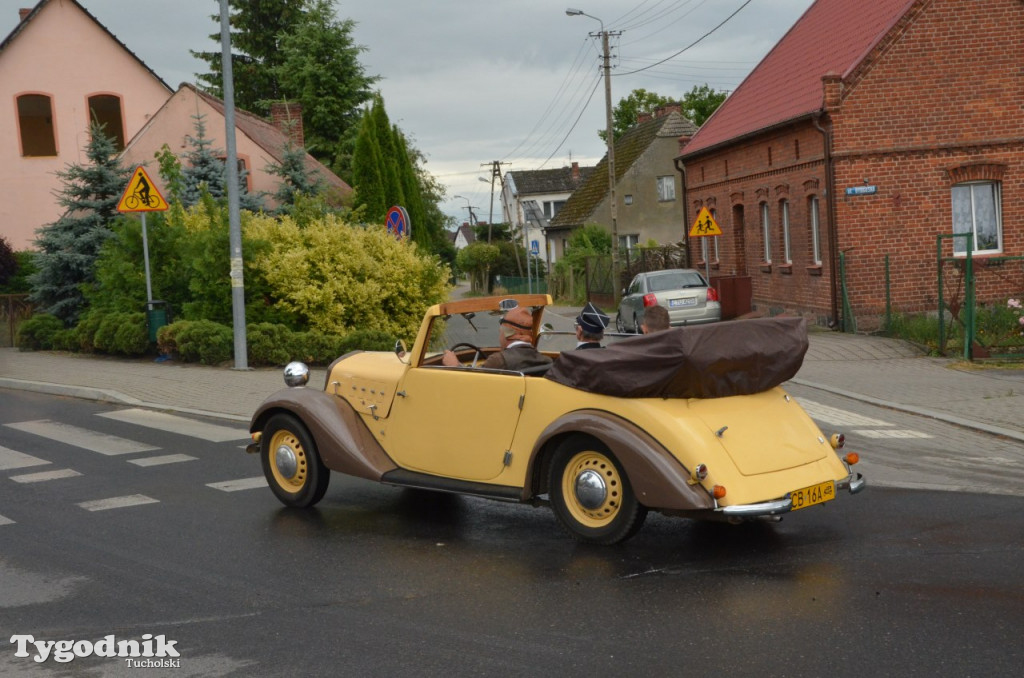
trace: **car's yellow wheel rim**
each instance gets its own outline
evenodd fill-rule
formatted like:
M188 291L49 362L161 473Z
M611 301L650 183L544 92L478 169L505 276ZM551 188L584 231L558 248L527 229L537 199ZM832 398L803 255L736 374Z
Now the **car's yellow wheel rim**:
M623 483L619 471L608 456L594 451L585 451L574 455L566 466L562 476L561 490L567 510L576 521L589 528L601 528L611 523L620 512L623 492Z
M307 454L297 436L289 430L279 430L272 436L269 447L269 465L274 479L279 486L289 492L297 492L305 486L308 476L308 463Z

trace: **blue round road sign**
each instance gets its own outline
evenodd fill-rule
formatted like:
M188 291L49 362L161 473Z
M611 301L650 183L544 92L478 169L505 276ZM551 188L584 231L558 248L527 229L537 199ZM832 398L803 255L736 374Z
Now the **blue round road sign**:
M386 223L387 231L399 239L409 237L411 232L411 225L408 213L403 206L394 206L387 212Z

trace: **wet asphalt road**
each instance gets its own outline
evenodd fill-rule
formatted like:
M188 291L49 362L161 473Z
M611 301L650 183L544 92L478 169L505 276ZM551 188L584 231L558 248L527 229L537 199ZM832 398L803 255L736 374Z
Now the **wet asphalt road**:
M578 676L919 676L1018 675L1024 634L1024 518L1022 497L869 487L864 493L792 514L781 523L738 526L702 524L652 515L636 538L614 548L579 546L562 534L549 510L391 488L334 475L325 500L311 512L284 509L265 487L225 493L209 485L259 476L259 462L239 449L244 441L207 442L178 432L153 431L95 415L118 409L100 404L6 391L0 395L0 445L50 462L32 469L0 469L0 514L12 522L0 525L0 676L230 676L522 676L542 674ZM115 659L77 659L67 665L15 657L10 635L28 633L40 639L92 639L162 634L177 641L182 666L174 670L128 669ZM159 450L133 455L100 455L5 426L31 415L142 442ZM114 510L86 511L79 505L99 498L142 494L155 502ZM68 468L81 475L45 482L15 482L16 474ZM148 467L130 464L130 458L183 453L192 461Z

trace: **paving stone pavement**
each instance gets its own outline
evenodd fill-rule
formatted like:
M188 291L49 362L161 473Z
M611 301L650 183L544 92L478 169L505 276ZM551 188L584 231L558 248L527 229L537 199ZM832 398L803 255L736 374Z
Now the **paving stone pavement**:
M896 410L917 414L1024 442L1024 370L998 370L973 367L953 359L928 357L911 344L895 339L812 330L803 367L791 382ZM148 359L131 360L56 352L24 352L10 348L0 348L0 389L22 389L246 421L266 396L283 386L280 368L263 368L244 370L167 362L158 363ZM310 384L320 388L326 377L324 369L312 369ZM551 310L572 318L573 309L559 307Z

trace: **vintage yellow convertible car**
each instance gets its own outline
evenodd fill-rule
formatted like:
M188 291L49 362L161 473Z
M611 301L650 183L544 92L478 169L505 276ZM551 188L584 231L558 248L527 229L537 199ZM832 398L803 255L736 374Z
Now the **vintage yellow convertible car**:
M551 301L547 294L458 300L428 308L413 347L397 346L394 352L352 352L331 363L323 390L305 387L309 370L295 362L285 368L287 388L272 395L255 412L250 425L253 441L247 451L259 454L267 481L277 498L288 506L309 507L324 497L331 471L397 486L435 490L551 507L569 533L581 541L612 545L637 532L649 510L689 518L726 520L777 519L781 514L834 500L840 491L856 493L865 487L863 476L850 470L858 455L844 452L842 434L826 437L780 384L797 373L807 349L806 325L802 319L763 319L726 322L625 339L602 350L557 350L558 333L537 329L538 348L555 360L544 375L482 368L483 360L497 349L498 321L503 312L518 305L533 312L534 328L544 328L542 314ZM445 348L453 348L464 365L450 368L440 362Z

